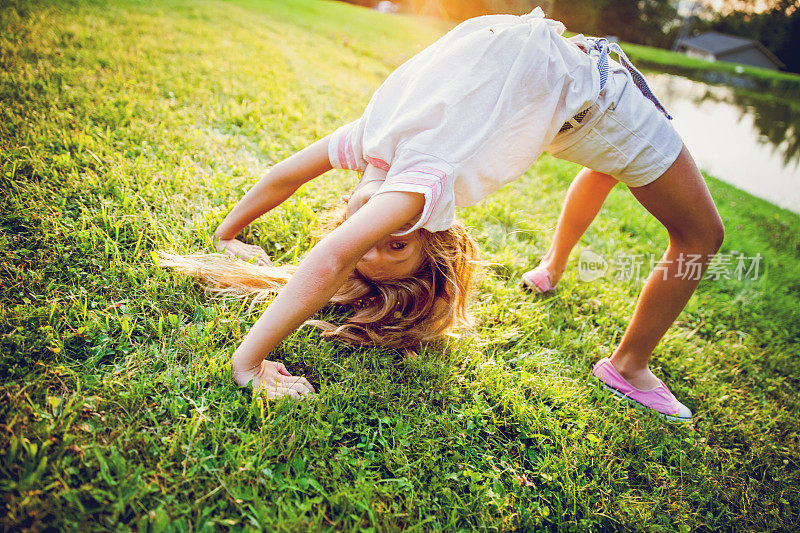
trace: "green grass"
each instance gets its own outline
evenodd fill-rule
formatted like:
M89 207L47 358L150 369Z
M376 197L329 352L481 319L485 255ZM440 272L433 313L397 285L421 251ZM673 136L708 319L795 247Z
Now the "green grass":
M561 200L576 167L544 156L524 177L476 207L462 211L491 265L471 305L479 324L472 334L411 359L385 349L354 349L323 340L309 327L292 334L274 354L293 371L307 376L321 391L313 401L268 400L234 388L227 367L232 351L259 313L238 302L208 299L194 282L160 270L151 260L154 249L203 250L224 214L266 167L356 116L387 72L447 29L436 21L385 16L343 4L293 0L250 2L120 2L6 3L0 10L0 357L0 529L139 530L470 529L585 530L791 530L800 527L800 359L800 218L709 178L728 232L722 253L763 254L768 270L758 281L706 281L656 350L652 367L697 414L693 426L681 428L615 402L587 379L591 365L619 342L642 282L578 281L574 262L554 296L536 297L519 290L519 277L548 247ZM308 250L323 214L354 181L355 175L332 171L245 232L280 261L292 261ZM667 242L665 231L620 187L579 246L599 253L660 254Z

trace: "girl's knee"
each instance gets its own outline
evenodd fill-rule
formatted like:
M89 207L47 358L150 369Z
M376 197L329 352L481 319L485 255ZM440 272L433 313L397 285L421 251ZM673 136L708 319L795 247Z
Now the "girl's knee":
M716 253L720 248L724 240L725 232L724 224L717 210L713 208L713 212L707 216L704 224L702 233L703 243L710 251L709 253Z
M724 224L720 217L717 215L716 219L713 223L709 233L710 233L709 238L714 252L718 251L722 245L725 235L725 231Z
M711 255L715 254L720 248L724 240L725 232L724 225L720 217L717 215L702 223L693 227L688 231L670 231L670 241L682 248L690 249L696 252Z

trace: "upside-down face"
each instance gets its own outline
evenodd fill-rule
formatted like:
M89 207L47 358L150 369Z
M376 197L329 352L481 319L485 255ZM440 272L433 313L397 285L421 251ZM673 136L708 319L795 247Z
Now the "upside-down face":
M382 239L366 253L356 265L356 270L368 279L376 281L396 279L411 277L420 267L424 260L424 256L418 229L406 235L398 236L388 235ZM350 196L342 198L347 202L347 212L345 216L349 217L365 204L379 190L385 176L385 172L370 166L365 172L363 177Z

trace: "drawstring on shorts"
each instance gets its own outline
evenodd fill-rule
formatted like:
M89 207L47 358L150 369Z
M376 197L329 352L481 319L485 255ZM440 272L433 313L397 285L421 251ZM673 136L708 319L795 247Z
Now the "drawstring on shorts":
M586 38L590 48L584 51L597 60L597 64L600 77L600 91L604 90L609 77L609 53L613 52L617 54L621 65L628 70L636 86L646 98L653 102L657 109L665 115L667 119L672 120L672 116L667 111L649 87L644 77L639 70L635 67L621 48L617 43L611 43L605 38L590 38ZM575 115L560 128L559 133L566 131L580 124L588 112L588 108L581 111Z

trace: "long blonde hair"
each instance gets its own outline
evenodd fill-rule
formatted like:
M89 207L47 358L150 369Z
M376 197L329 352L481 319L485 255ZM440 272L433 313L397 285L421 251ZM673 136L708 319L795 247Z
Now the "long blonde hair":
M478 262L478 248L465 226L457 221L449 230L436 232L419 229L424 259L422 265L411 277L378 282L367 279L354 271L330 300L331 305L344 307L351 311L340 325L319 319L306 322L322 330L324 336L355 345L376 345L400 349L417 350L420 345L452 333L454 328L471 326L472 322L467 309L468 299ZM170 267L184 274L196 277L211 291L221 296L252 297L255 304L278 292L289 280L297 266L261 266L217 254L178 255L166 252L159 252L161 266Z

